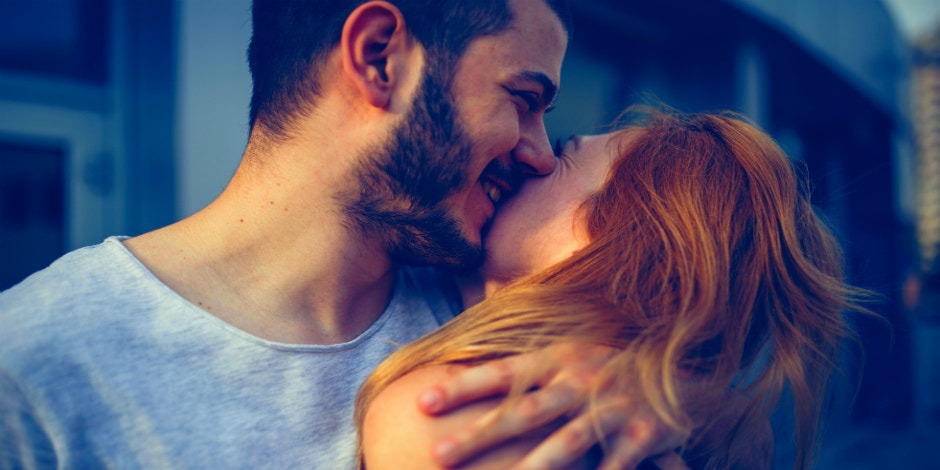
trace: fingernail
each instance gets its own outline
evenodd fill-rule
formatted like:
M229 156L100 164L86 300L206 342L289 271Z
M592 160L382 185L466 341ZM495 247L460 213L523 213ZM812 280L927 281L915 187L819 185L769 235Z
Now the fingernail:
M451 463L452 457L456 449L456 445L451 441L443 441L435 446L434 451L435 458L439 463L443 465L447 465Z
M439 406L441 400L438 392L434 390L430 390L423 393L419 396L419 405L427 411L431 412L436 411Z

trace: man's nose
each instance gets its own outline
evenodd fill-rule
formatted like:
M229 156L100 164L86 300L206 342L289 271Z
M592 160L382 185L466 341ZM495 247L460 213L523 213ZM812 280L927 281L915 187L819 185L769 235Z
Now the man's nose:
M546 175L555 170L556 160L544 125L540 119L537 125L533 125L528 129L523 128L520 140L513 152L512 157L522 168L524 173L535 175Z

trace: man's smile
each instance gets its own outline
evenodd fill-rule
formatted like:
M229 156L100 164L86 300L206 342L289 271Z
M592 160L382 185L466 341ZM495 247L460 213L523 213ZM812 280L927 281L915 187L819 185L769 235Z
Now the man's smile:
M510 196L517 188L522 179L522 175L497 160L493 160L485 169L479 180L484 192L494 205L494 207L505 197Z

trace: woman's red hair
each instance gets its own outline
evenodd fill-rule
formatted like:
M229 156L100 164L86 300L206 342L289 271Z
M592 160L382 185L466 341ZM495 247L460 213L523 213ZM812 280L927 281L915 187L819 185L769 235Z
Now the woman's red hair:
M391 381L422 365L491 359L529 351L557 342L584 342L618 347L622 352L605 367L603 384L639 392L666 422L691 435L686 457L712 469L734 466L748 451L747 432L766 420L785 386L793 393L798 469L810 466L827 383L843 339L852 336L842 312L856 309L864 293L844 283L840 246L811 207L807 188L775 141L741 117L729 114L684 114L633 107L626 114L631 123L619 134L634 133L629 139L611 139L619 153L605 185L582 205L581 213L590 236L589 244L570 258L544 271L517 281L433 333L397 352L369 378L358 396L356 421L360 423L370 400ZM717 417L734 409L735 433L717 442L697 441ZM728 403L745 399L743 408Z

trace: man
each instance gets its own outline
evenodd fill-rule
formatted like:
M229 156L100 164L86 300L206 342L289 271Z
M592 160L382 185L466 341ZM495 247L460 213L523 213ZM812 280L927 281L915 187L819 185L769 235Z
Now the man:
M567 16L552 1L424 2L256 0L249 59L254 85L250 112L251 134L241 165L220 197L192 217L133 239L111 238L101 245L76 251L0 296L0 467L254 467L350 468L355 451L350 406L359 383L396 344L406 342L440 325L459 310L450 286L425 269L399 268L405 265L430 265L451 269L471 269L482 259L482 233L502 197L508 197L523 177L550 173L555 165L541 117L556 95L567 38ZM474 387L460 385L466 376L431 393L426 408L439 410L497 386L484 368ZM489 442L525 430L515 424L498 432L482 433ZM472 441L461 452L475 452Z

